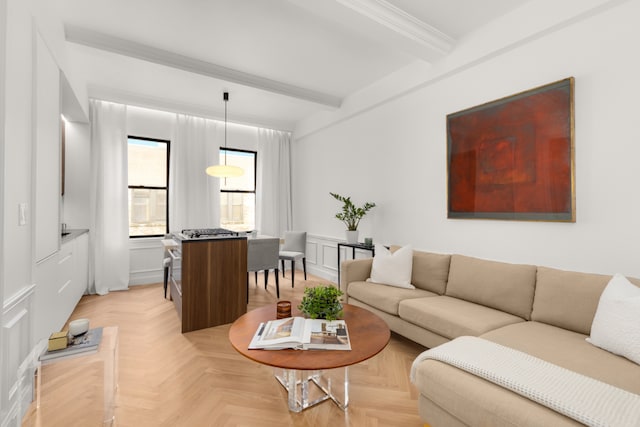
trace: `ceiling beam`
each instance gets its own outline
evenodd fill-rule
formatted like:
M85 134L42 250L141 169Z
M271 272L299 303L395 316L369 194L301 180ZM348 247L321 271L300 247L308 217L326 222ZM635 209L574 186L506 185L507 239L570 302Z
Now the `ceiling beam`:
M182 70L267 91L335 108L340 107L342 102L340 97L312 90L251 74L161 49L76 26L70 25L65 25L65 36L67 41L123 55Z
M384 0L337 0L337 2L345 6L387 28L416 43L422 47L432 51L435 56L443 57L453 49L455 43L454 39L442 32Z

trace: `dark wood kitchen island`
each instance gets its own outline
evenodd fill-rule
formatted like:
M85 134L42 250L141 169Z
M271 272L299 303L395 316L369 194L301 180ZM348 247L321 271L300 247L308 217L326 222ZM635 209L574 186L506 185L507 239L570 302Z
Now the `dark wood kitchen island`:
M245 236L231 236L206 239L175 239L181 242L174 255L171 277L171 296L182 323L182 333L234 322L239 317L246 313L247 301L246 279L247 275L247 241Z

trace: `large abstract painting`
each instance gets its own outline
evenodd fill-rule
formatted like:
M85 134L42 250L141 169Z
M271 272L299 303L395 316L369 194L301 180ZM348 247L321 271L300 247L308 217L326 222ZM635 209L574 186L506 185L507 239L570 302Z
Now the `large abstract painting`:
M448 218L458 218L558 221L575 222L574 143L573 78L568 78L560 81L448 115L447 120L448 153Z

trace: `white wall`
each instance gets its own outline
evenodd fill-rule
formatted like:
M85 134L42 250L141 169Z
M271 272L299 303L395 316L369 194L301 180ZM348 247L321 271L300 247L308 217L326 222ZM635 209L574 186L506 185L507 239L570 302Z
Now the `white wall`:
M5 105L11 105L5 111L5 147L4 207L6 214L4 227L5 235L3 241L5 257L5 264L13 267L3 271L5 282L5 298L17 293L21 288L31 284L31 242L32 238L31 227L31 217L25 226L18 226L18 207L21 202L27 204L28 212L32 211L31 199L32 175L31 161L32 121L31 99L32 95L33 30L28 8L24 2L9 0L7 6L6 73L5 98Z
M640 58L636 54L640 31L635 18L640 15L640 1L626 1L577 17L563 28L554 27L526 40L479 60L470 56L468 64L438 70L437 79L425 74L424 83L357 112L346 112L312 129L302 127L293 145L294 225L321 239L343 238L343 225L333 217L340 207L329 195L330 191L353 196L357 204L372 201L378 205L361 223L360 236L371 235L377 242L403 244L434 252L457 253L504 261L538 264L566 269L610 274L615 272L640 277L640 264L637 259L640 230L640 201L637 191L640 174L636 159L640 158L640 129L637 125L637 101L640 96ZM447 219L446 115L470 107L565 78L575 76L575 143L577 223L523 222Z
M1 317L2 337L0 375L0 424L18 425L22 415L20 406L27 392L21 387L21 379L18 375L19 366L29 353L33 318L32 253L32 216L28 213L27 224L18 226L18 205L25 202L31 212L32 200L32 108L33 45L35 30L32 24L28 2L16 0L6 0L1 3L3 21L6 16L6 23L0 29L4 33L0 40L3 45L4 58L2 62L4 94L0 99L4 106L2 110L4 125L2 129L4 143L2 189L3 196L2 245L3 267L0 271L3 289L0 293L3 302Z
M5 119L5 71L6 57L5 53L6 47L6 23L7 7L6 0L0 0L0 176L4 176L5 167L4 162L5 140L4 136L5 127L4 123ZM4 242L4 186L0 184L0 241ZM0 383L3 383L4 378L5 354L0 351ZM4 316L4 276L0 274L0 301L3 301L3 318ZM2 414L7 411L2 389L0 386L0 414ZM4 254L4 245L0 246L0 271L5 271ZM5 348L5 334L3 325L0 325L0 348ZM5 419L5 415L0 415L0 421Z

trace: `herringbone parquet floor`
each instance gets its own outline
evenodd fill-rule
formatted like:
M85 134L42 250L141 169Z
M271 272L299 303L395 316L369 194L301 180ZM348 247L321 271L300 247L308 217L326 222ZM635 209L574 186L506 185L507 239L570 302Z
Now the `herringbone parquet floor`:
M113 292L105 296L84 296L70 318L89 317L92 327L116 325L119 329L119 382L115 413L117 426L294 426L421 426L417 405L417 392L408 379L411 362L425 348L394 334L386 349L368 361L350 367L350 406L345 413L329 400L298 414L288 411L285 391L274 378L272 369L249 360L238 354L228 342L229 324L181 335L179 319L171 301L163 299L162 284L131 287L129 291ZM80 375L69 368L47 392L48 402L38 412L32 404L22 426L82 426L101 425L95 416L95 407L101 408L100 387L95 386L103 373L83 371ZM259 286L255 286L251 276L249 309L276 302L274 278L271 273L268 290L264 291L262 274L258 276ZM295 288L291 288L290 276L280 282L281 299L301 299L304 287L326 282L310 276L308 281L304 281L302 272L297 270ZM81 386L77 384L76 378L82 378Z

